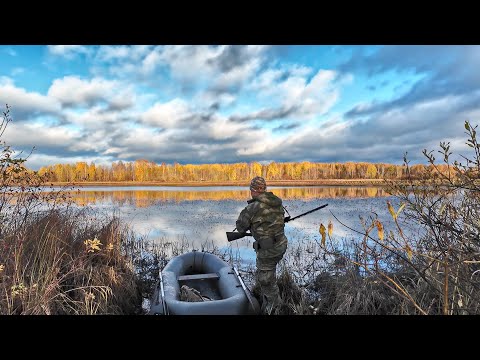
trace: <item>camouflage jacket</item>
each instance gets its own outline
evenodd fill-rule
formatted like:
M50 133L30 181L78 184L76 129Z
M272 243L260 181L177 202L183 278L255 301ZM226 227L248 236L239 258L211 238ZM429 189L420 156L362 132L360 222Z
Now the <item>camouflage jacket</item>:
M236 222L236 227L239 232L245 232L249 229L255 239L260 242L264 239L278 239L284 237L284 209L282 205L282 200L271 192L263 192L258 197L248 200L248 204L241 212Z

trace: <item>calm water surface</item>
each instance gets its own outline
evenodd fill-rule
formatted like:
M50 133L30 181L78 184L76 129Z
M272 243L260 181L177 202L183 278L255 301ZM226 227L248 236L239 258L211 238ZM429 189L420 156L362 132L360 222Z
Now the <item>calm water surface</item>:
M179 241L186 240L198 248L205 243L214 244L221 248L233 247L247 261L254 261L255 255L252 246L253 238L247 237L228 244L225 232L233 230L239 213L247 205L246 201L250 198L250 192L247 187L84 187L74 195L75 203L81 206L89 205L100 210L117 214L139 233L155 240L166 239L170 241ZM394 224L387 209L386 201L390 200L397 210L399 203L381 187L271 187L267 189L283 199L284 205L293 217L319 206L328 203L328 207L288 223L285 228L288 239L292 242L303 240L308 241L320 241L319 227L322 222L326 227L330 220L334 226L333 241L358 236L335 220L332 213L343 223L358 230L362 229L359 215L367 219L374 211L385 227L385 233L394 229Z

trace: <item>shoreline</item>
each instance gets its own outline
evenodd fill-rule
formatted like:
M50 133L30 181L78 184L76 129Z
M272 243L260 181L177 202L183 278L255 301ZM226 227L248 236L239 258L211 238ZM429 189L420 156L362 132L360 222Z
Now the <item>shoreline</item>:
M66 186L70 185L78 187L95 187L99 186L120 187L150 186L155 187L202 187L225 186L243 186L248 187L250 183L249 181L235 181L225 182L227 181L210 182L204 181L200 182L196 181L184 182L161 182L155 181L151 182L142 182L125 181L121 182L48 182L48 185L55 186ZM270 186L388 186L383 179L325 179L323 180L267 180L267 187Z

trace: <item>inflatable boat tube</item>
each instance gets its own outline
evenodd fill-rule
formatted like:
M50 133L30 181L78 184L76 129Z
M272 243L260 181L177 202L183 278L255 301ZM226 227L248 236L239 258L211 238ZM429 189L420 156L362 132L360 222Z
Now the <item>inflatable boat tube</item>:
M198 251L193 251L172 258L162 271L152 299L149 314L154 315L237 315L258 314L260 309L258 302L244 285L242 280L234 269L216 255ZM180 290L183 284L200 292L208 300L195 302L181 301L180 296Z

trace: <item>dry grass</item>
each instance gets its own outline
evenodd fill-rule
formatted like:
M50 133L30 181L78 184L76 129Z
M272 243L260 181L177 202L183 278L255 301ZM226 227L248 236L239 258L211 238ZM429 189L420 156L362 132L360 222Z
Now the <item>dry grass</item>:
M91 221L92 213L69 209L64 211L55 210L33 216L27 221L24 227L14 234L8 234L0 241L3 250L0 254L0 264L4 265L0 277L0 314L136 314L141 305L141 298L133 265L124 255L122 245L133 235L126 229L121 227L118 219Z

